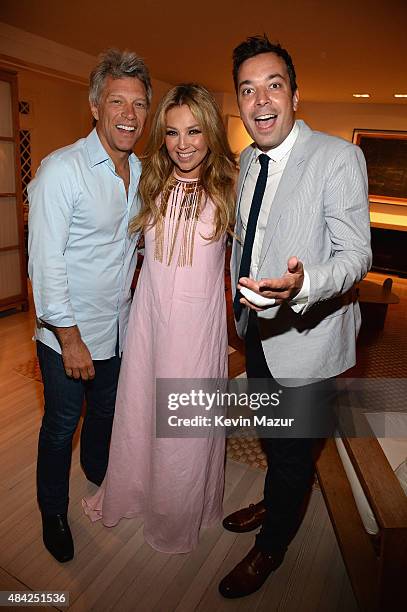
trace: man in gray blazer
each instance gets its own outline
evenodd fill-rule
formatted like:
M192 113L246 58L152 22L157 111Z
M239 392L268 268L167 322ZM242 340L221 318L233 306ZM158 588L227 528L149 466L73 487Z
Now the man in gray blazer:
M234 51L233 75L241 117L254 143L242 152L238 190L236 234L242 239L233 243L231 272L237 332L246 342L246 366L248 378L265 379L278 388L283 388L289 405L308 406L327 401L334 377L355 365L355 345L361 321L359 306L355 299L354 284L362 279L371 265L370 235L366 167L363 155L359 148L341 139L313 131L302 121L295 120L299 97L294 66L290 55L280 45L271 44L265 35L247 38ZM271 572L282 563L287 547L300 523L314 473L313 441L312 437L290 438L270 438L263 440L269 466L265 481L264 500L234 513L223 520L225 528L239 533L261 527L254 545L245 558L220 582L219 589L222 595L229 598L245 596L259 589ZM261 305L259 299L270 299L268 305Z

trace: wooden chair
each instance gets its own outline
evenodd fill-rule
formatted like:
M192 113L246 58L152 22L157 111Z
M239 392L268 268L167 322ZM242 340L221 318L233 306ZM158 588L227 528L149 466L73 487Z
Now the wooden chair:
M374 513L380 529L376 542L365 530L354 500L353 494L334 440L328 439L317 461L317 474L336 535L355 595L361 610L371 612L394 612L406 609L407 547L407 499L379 443L376 438L351 438L341 437L362 487Z

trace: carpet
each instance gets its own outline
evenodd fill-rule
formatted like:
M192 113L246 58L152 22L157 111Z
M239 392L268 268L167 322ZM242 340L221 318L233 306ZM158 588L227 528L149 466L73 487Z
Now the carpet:
M263 470L267 470L267 462L266 457L261 447L259 440L256 435L255 431L249 430L238 434L235 434L227 439L226 450L227 458L242 463L246 464L253 468L257 468Z
M397 279L398 288L393 290L400 296L400 303L389 306L383 330L372 329L369 308L364 308L362 326L357 343L357 364L343 375L352 378L381 378L385 379L398 378L407 378L407 280ZM267 461L255 432L248 431L240 435L236 434L227 441L227 457L255 468L267 469ZM242 354L243 349L240 345L236 350ZM389 380L389 393L393 391ZM383 380L384 387L387 381ZM235 377L240 372L235 372Z

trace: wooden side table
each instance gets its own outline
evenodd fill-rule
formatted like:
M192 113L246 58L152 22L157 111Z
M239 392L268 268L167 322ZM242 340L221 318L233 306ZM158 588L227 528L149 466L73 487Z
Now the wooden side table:
M393 282L391 278L386 278L382 285L376 283L368 280L362 280L357 286L358 298L361 308L363 319L371 328L378 329L383 329L389 304L397 304L400 300L398 296L392 292L392 284Z

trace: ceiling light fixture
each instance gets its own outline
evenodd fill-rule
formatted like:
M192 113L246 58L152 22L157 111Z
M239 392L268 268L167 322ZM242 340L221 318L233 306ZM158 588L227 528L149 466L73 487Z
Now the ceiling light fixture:
M407 98L407 93L395 93L394 96L396 98Z
M355 93L351 95L356 98L369 98L370 96L370 94L366 93Z

